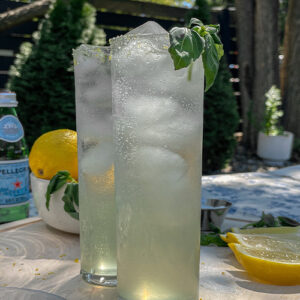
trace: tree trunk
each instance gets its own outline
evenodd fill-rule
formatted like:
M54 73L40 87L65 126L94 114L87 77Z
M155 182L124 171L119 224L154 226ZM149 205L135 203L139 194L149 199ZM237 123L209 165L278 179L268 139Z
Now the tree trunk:
M239 53L239 67L243 117L243 143L251 150L255 152L258 132L262 124L264 116L265 100L265 94L273 84L278 85L279 81L278 40L278 16L279 4L277 0L236 0L237 12L238 45Z
M296 138L300 138L300 0L289 0L288 14L287 16L285 28L284 49L284 59L281 71L281 85L284 109L284 127L285 129L294 133Z
M53 0L39 0L32 3L0 14L0 32L8 29L12 27L25 22L31 20L35 17L45 16L44 15L47 11Z
M254 77L253 104L253 114L254 124L252 125L251 142L252 147L256 148L258 132L260 130L264 120L265 102L265 93L270 89L272 85L277 85L279 87L279 29L278 24L279 2L276 0L256 0L255 15L255 45L254 49L255 61L254 71L255 75Z
M237 16L237 28L238 48L239 52L238 57L239 71L240 85L241 99L242 101L243 139L245 145L249 147L250 135L250 117L251 105L253 97L253 85L254 63L254 26L253 22L254 16L254 0L236 0Z

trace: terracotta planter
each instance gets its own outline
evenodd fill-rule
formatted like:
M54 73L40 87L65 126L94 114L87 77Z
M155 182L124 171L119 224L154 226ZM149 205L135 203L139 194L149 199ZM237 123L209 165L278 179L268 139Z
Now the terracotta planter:
M290 159L292 151L293 141L293 137L294 137L293 133L285 131L283 135L273 136L269 136L263 133L264 132L259 132L258 139L257 151L257 155L261 158L272 161L285 161Z

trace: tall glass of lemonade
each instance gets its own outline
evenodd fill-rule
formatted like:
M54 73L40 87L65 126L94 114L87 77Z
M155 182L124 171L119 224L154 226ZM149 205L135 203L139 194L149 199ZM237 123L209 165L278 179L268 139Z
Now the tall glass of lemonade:
M126 300L198 300L200 240L200 206L203 109L203 96L204 74L201 60L196 61L192 70L191 80L188 80L188 69L175 70L169 52L169 34L157 24L149 22L123 36L111 39L112 57L113 107L116 181L118 285L118 292L121 299Z
M112 286L116 284L117 267L116 260L116 216L114 196L114 174L112 128L112 99L110 57L110 47L101 47L86 45L82 45L74 51L76 103L76 118L78 138L79 191L80 219L81 274L87 282L107 286Z

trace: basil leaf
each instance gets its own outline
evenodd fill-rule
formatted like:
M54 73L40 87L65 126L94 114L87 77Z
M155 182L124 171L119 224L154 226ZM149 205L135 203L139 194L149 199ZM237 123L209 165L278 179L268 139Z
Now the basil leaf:
M46 207L49 211L49 207L51 195L52 194L57 191L64 186L71 177L69 172L67 171L60 171L55 175L53 176L48 185L47 190L45 195L46 199Z
M214 232L214 233L218 233L218 234L222 233L219 227L215 226L211 221L209 224L209 226L210 230Z
M264 214L264 211L262 217L262 218L264 222L266 227L275 227L276 225L276 221L273 215L271 214Z
M189 28L199 25L197 26L202 26L204 25L202 21L196 18L191 18L191 19L188 26Z
M78 199L78 183L68 183L63 196L62 199L64 202L64 208L65 212L69 214L72 218L79 220L79 214L74 205L75 203L78 207L79 206Z
M201 231L201 245L204 246L210 245L213 244L219 247L227 247L227 243L222 240L219 235L220 234L214 233L202 233Z
M202 55L203 64L205 75L206 80L206 84L205 91L206 91L212 86L217 75L218 70L219 66L219 58L217 49L210 34L206 34L204 38L205 40L205 49Z
M292 219L287 217L279 216L278 215L278 219L279 221L281 226L286 226L295 227L300 225L300 223L295 220Z
M219 61L224 54L223 45L221 44L215 44L215 46L217 50L218 55L218 59Z
M79 206L79 197L78 184L74 184L73 187L73 196L74 202L78 208Z
M176 70L189 66L193 59L194 54L193 53L193 37L190 29L184 28L180 28L176 27L170 30L170 44L169 53L170 53L174 63L175 70Z
M213 39L215 44L222 45L222 49L223 47L221 40L217 34L218 33L215 33L211 34L211 35Z
M168 50L173 60L175 70L181 69L189 66L188 77L189 81L191 78L192 63L199 58L202 53L202 58L206 81L206 87L205 91L207 91L213 84L219 68L219 60L224 55L223 46L219 37L218 34L220 28L219 25L205 25L199 20L195 18L191 18L189 25L189 28L181 28L175 27L170 30L170 46Z
M213 26L209 25L210 26L205 26L206 31L209 33L210 33L210 35L218 33L219 29L218 31L218 27Z
M219 33L220 29L220 25L218 24L211 24L205 27L212 27L217 29Z
M192 35L193 49L193 59L194 61L199 58L202 53L204 49L205 39L201 37L199 33L193 29L191 31Z
M256 222L250 223L242 227L242 229L248 228L251 227L275 227L286 226L295 227L300 225L300 223L290 218L281 216L277 217L278 218L275 217L271 214L266 214L263 212L260 220Z
M173 60L175 69L176 70L189 66L192 62L199 58L203 51L204 47L204 40L196 30L191 30L186 28L182 28L174 27L170 32L170 45L169 52Z

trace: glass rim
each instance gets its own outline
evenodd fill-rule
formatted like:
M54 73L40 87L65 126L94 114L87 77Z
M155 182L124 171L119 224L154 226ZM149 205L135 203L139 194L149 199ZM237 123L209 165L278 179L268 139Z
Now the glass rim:
M150 33L136 34L132 34L129 32L123 35L119 35L115 37L110 38L109 41L110 47L112 47L114 46L110 43L112 42L114 43L119 41L126 40L138 39L140 37L144 37L153 38L158 37L167 38L169 37L169 33L168 32L164 33L154 34L156 33Z
M104 54L110 54L111 47L109 46L101 46L86 44L82 44L80 45L72 51L73 56L80 55L88 56L92 56L99 53L104 52Z
M143 40L147 42L153 43L158 51L164 51L169 48L170 44L169 35L168 33L161 33L157 34L153 33L147 33L143 34L126 34L122 35L109 39L112 54L114 55L118 53L121 47L127 46L129 43L134 42L138 42Z

